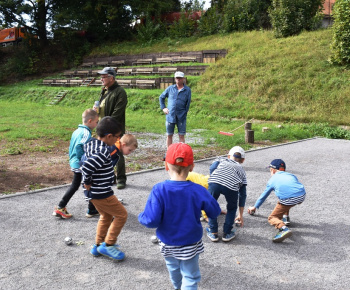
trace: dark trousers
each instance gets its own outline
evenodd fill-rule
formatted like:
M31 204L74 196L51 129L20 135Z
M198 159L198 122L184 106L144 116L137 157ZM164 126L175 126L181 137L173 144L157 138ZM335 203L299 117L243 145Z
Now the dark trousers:
M81 185L82 177L82 173L74 172L72 184L71 185L66 192L62 198L58 205L58 208L65 208L69 201L79 188ZM88 209L91 210L95 210L95 209L94 205L90 202L89 201Z
M121 149L118 154L119 156L119 160L116 166L116 170L117 172L116 176L117 182L126 182L127 179L126 176L125 159L121 151Z

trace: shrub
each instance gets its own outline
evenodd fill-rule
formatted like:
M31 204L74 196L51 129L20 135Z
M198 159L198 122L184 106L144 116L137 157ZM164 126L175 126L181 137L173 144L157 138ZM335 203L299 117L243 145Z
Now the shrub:
M323 4L324 0L272 0L272 5L269 9L269 14L274 32L275 37L286 37L299 34L304 29L309 31L319 28L321 24Z
M188 37L193 35L195 33L196 29L196 21L192 19L188 15L188 13L184 12L182 12L179 20L174 22L169 28L169 37L177 39L184 37Z
M224 19L224 24L223 24L225 32L238 31L245 31L263 28L268 28L270 24L267 11L271 4L271 0L229 0L226 5L224 10L225 12L223 17Z
M333 15L334 23L332 28L333 32L333 40L331 46L331 50L332 54L329 60L333 63L340 64L350 64L350 1L346 0L337 0L334 6L333 11Z
M209 8L201 18L198 23L198 31L201 36L203 36L212 35L220 32L222 25L222 18L221 14L218 13L216 6Z

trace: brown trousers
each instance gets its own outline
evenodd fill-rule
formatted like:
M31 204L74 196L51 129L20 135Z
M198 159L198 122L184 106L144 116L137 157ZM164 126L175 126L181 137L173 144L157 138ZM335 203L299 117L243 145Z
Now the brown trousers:
M96 234L96 246L103 242L105 242L109 245L114 245L127 219L127 212L124 206L120 203L115 195L113 195L105 199L92 199L91 201L94 205L100 214L100 217L97 225Z
M280 204L279 202L276 206L268 218L268 222L273 226L278 229L282 228L285 225L283 221L282 222L283 215L289 215L289 212L290 208L294 207L296 205L288 205L290 206Z

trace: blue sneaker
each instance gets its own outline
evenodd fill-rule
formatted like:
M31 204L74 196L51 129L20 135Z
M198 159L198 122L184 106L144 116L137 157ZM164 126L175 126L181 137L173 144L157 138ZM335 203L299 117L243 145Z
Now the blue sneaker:
M281 242L292 235L292 233L290 229L286 227L287 228L281 229L280 229L277 235L273 238L273 242L277 243Z
M119 250L119 246L117 245L110 246L106 246L106 243L102 243L101 245L97 247L97 250L100 254L115 260L117 261L121 261L124 260L125 256L125 254L121 251Z
M222 236L222 240L226 242L230 241L235 238L236 234L235 236L235 230L233 230L229 233L228 234L224 234L223 238Z
M91 249L90 252L93 256L98 257L102 255L97 251L98 246L95 244L94 244ZM106 243L101 243L104 244Z
M290 226L290 219L288 215L283 215L282 221L283 221L286 226Z
M210 229L208 227L206 228L207 234L207 235L211 241L216 242L219 240L218 235L217 233L211 233Z

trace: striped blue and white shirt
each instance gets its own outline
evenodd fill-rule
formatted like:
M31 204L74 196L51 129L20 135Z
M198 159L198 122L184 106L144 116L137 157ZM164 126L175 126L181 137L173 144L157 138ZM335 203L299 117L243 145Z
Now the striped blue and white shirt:
M83 175L83 183L87 185L91 185L90 191L85 190L84 193L88 199L103 199L108 197L114 194L114 193L111 187L113 183L114 175L114 171L111 159L111 156L108 149L108 145L103 142L99 140L92 140L84 145L84 150L86 155L86 159L83 164L81 168Z
M204 246L202 240L201 240L194 244L179 246L175 246L167 245L160 241L159 243L161 254L165 257L172 257L181 260L187 260L191 259L196 256L196 255L201 253L204 252Z
M280 203L284 205L295 205L300 203L304 201L306 194L304 186L299 182L296 176L288 172L282 171L277 171L270 179L268 182L264 192L260 196L256 202L255 205L256 208L259 208L270 194L273 190L274 191L279 200Z
M220 157L214 161L210 168L210 176L207 183L216 183L226 187L234 191L239 191L242 186L247 184L247 180L245 171L239 162L234 160L222 157Z

